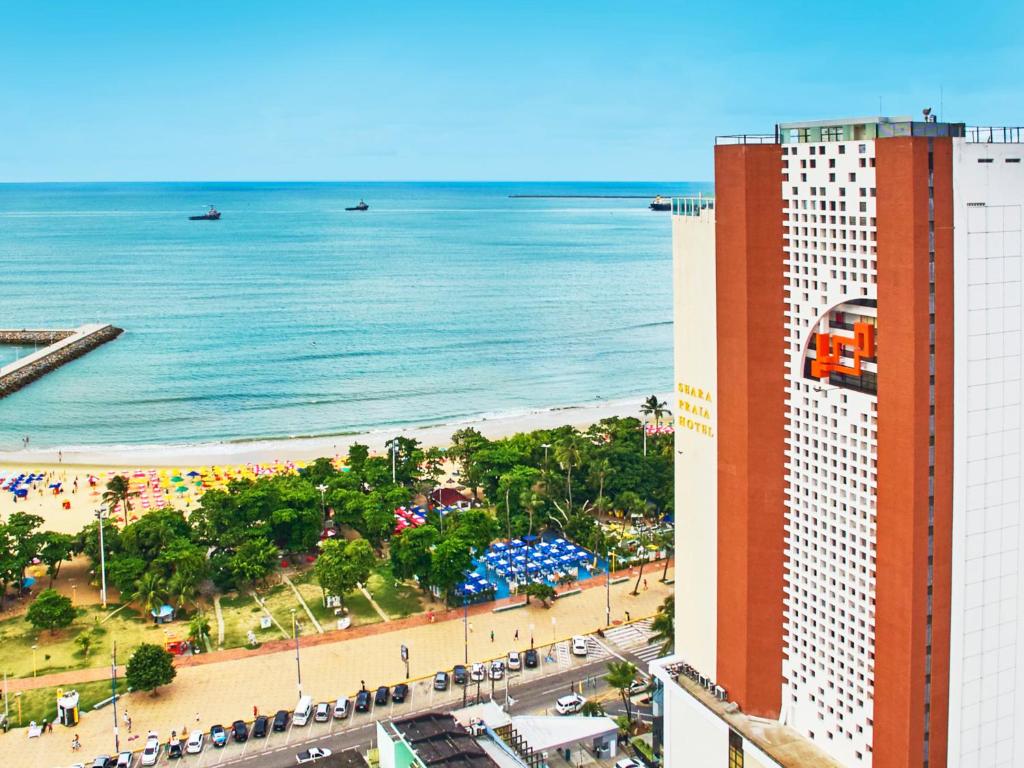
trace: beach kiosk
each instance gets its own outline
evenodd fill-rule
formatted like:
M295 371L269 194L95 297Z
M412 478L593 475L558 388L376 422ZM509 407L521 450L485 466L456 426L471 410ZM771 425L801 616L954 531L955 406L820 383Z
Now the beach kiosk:
M159 624L166 624L172 622L174 619L174 610L172 606L165 604L156 609L152 609L151 613L154 623Z
M58 689L57 710L57 719L59 723L65 726L70 727L76 726L79 722L80 717L79 708L79 694L74 690L63 692Z

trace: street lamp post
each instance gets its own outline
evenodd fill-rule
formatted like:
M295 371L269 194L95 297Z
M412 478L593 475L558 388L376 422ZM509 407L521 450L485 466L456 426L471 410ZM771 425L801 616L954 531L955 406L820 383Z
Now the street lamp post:
M397 484L396 475L396 463L397 441L397 437L392 439L391 451L392 465L392 480L393 484Z
M32 654L33 677L37 677L36 653L38 646L34 644L31 646Z
M612 563L610 553L608 548L606 548L606 566L607 570L606 587L606 627L611 627L610 589L611 583Z
M468 598L464 593L463 597L464 607L464 666L466 670L465 674L468 674ZM467 706L467 697L468 679L463 686L463 707Z
M105 516L101 508L94 513L98 521L99 537L99 543L101 566L101 602L103 609L107 609L107 596L105 572L105 553L103 527L103 521Z
M299 698L302 699L301 665L300 664L300 652L298 630L298 626L295 609L291 609L294 643L295 641L295 653L297 673L297 683Z
M111 670L111 683L113 728L113 732L115 748L115 754L120 753L119 744L119 728L117 718L116 672L116 639L112 647Z

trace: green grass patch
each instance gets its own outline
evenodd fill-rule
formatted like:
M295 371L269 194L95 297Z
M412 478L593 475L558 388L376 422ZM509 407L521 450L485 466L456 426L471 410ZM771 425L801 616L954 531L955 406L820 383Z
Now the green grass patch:
M27 727L33 720L39 724L45 719L54 723L56 716L57 686L23 691L20 696L9 694L9 707L12 727ZM111 685L109 681L95 681L61 687L62 691L77 690L80 696L79 709L83 714L91 710L94 705L111 696ZM127 691L127 682L122 678L117 681L117 691L121 695ZM20 723L18 716L19 699L21 710L21 718Z
M261 629L260 620L264 612L248 593L238 593L221 599L221 607L225 630L223 647L248 647L247 634L250 630L255 634L258 643L283 638L280 631L272 622L269 629ZM215 639L216 627L214 618L211 624L211 631ZM286 626L290 626L290 618Z
M159 627L144 619L134 610L126 608L114 613L117 606L111 606L106 612L99 606L91 605L77 608L77 616L72 625L53 634L47 631L38 631L21 617L14 617L0 622L0 669L12 677L27 677L32 675L34 663L36 674L46 674L107 665L110 659L114 641L117 641L119 660L126 661L134 648L144 642L163 644L167 639L184 638L188 629L182 621ZM74 641L82 633L89 633L94 641L87 658Z
M422 612L423 608L422 600L419 590L405 583L400 583L396 586L390 562L383 562L376 567L368 580L367 589L381 608L392 618L400 618Z

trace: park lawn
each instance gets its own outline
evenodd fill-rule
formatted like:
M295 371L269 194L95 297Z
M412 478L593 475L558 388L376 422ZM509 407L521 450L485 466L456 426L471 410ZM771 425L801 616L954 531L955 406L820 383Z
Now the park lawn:
M20 696L11 695L9 704L12 727L27 727L33 720L40 725L44 719L55 722L56 714L57 686L23 691ZM68 685L61 688L64 692L75 689L79 694L79 709L82 714L91 711L95 704L111 696L111 684L108 680ZM117 691L121 695L127 691L127 682L120 677L117 681ZM20 723L18 716L18 703L20 699L21 717ZM54 735L58 732L55 728Z
M33 645L37 646L35 653L36 675L107 665L110 659L114 641L117 640L118 661L125 662L135 647L144 642L163 644L167 639L188 633L178 622L162 628L142 619L132 608L124 608L114 614L115 605L105 612L98 604L77 607L77 616L73 624L52 634L47 631L37 631L22 617L16 617L0 622L0 669L13 677L27 677L33 674ZM92 632L94 643L88 658L84 657L75 642L77 636L87 630Z
M298 590L314 615L321 624L325 631L331 631L337 629L337 622L340 617L335 615L334 608L325 607L323 603L323 592L314 578L301 581L293 580ZM383 621L360 591L356 590L345 596L345 605L348 609L352 622L352 626L356 626Z
M260 629L260 617L265 614L249 594L243 593L228 597L224 596L220 600L225 630L223 647L227 648L247 646L247 632L251 629L255 634L258 642L282 638L281 632L272 624L268 630ZM215 617L211 617L211 633L216 640L216 628Z
M390 562L383 562L376 567L369 578L366 586L376 602L391 618L401 618L423 611L423 604L419 590L405 583L400 583L396 586Z
M292 637L292 611L299 622L309 623L307 617L292 588L286 584L280 584L258 593L267 608L288 635Z

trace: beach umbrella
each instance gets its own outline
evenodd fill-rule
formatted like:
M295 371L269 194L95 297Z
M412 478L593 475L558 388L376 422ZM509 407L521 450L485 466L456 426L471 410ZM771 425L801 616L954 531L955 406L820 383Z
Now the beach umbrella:
M176 483L180 483L184 480L180 474L176 474L171 477L171 482Z
M189 490L187 486L181 485L180 485L176 488L176 492L180 494L186 493Z
M202 474L195 470L193 470L187 473L188 478L189 477L197 477L201 475Z

